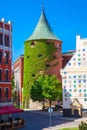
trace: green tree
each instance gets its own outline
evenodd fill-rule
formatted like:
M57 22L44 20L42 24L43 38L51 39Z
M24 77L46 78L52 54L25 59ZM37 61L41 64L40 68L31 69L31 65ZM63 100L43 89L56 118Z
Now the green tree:
M61 82L55 77L57 76L50 76L46 75L45 77L44 75L44 79L43 90L43 94L44 98L49 100L50 106L51 108L51 102L54 101L62 99L62 87Z
M36 79L32 87L31 86L31 91L30 95L31 93L31 98L33 101L37 101L41 102L42 100L43 104L43 110L45 108L45 104L44 103L45 99L43 95L43 78L41 76L37 81Z
M50 104L50 108L51 106L51 101L53 101L57 100L62 99L62 91L61 82L55 77L57 76L50 76L47 75L39 77L39 79L34 82L34 84L31 89L31 97L33 101L43 101L44 103L45 99L48 99ZM43 107L44 109L44 104Z
M18 104L18 96L15 83L14 78L14 76L12 76L12 94L13 104L16 105Z

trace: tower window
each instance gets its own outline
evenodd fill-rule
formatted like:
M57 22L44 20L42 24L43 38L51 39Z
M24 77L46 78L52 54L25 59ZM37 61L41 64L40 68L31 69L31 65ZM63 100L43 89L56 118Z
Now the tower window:
M42 54L39 54L38 57L42 57Z
M30 56L27 56L27 58L30 58Z
M0 45L3 45L3 35L4 34L0 33Z
M50 64L48 63L47 62L46 67L50 67Z
M51 43L48 41L45 43L49 45Z
M31 46L34 46L35 44L35 42L33 40L31 43Z
M35 77L35 74L32 74L32 77Z
M55 54L54 56L53 54L53 58L56 58Z

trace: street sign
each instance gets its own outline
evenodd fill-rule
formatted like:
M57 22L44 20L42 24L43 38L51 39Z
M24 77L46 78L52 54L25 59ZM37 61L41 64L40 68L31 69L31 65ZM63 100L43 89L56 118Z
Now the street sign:
M49 115L50 123L50 128L51 126L51 113L53 112L53 108L49 107L51 108L48 108Z
M48 108L48 112L51 113L53 112L53 110L50 106L50 108Z

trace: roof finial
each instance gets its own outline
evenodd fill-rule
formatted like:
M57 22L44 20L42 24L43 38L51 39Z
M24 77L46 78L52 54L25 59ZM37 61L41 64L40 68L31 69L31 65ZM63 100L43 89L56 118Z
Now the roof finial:
M44 10L44 0L42 0L42 10Z

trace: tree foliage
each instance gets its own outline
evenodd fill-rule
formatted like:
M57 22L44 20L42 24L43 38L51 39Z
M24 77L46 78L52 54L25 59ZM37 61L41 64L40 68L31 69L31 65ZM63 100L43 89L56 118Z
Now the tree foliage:
M33 87L32 85L31 93L31 97L33 100L34 101L42 101L46 99L48 99L50 102L50 107L51 105L51 101L55 101L61 99L62 99L62 89L61 82L55 77L57 76L50 76L47 75L43 76L39 77L39 78L36 82L35 80Z

